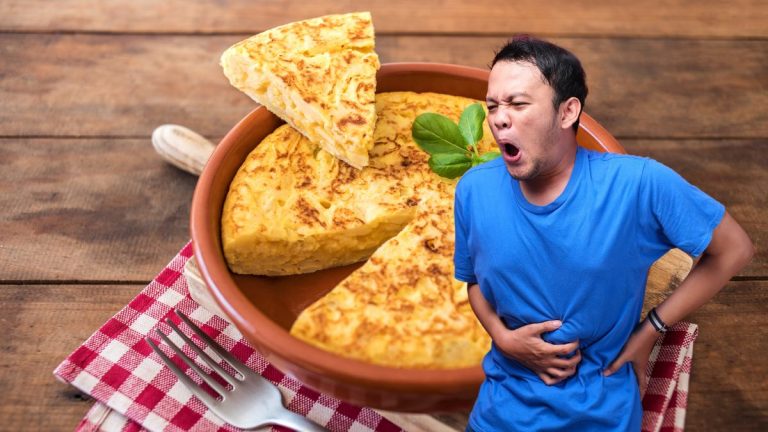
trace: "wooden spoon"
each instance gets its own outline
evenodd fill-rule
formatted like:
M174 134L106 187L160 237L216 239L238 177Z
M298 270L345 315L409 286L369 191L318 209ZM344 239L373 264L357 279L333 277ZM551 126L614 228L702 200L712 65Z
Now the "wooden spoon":
M168 162L177 167L192 174L199 176L215 147L213 143L201 135L183 126L172 124L167 124L157 127L152 134L152 142L153 146L159 155Z

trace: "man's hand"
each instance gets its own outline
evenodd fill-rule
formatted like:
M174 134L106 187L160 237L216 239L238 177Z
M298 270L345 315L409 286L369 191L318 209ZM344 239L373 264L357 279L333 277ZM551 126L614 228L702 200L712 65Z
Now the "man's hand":
M548 385L556 384L575 374L577 366L581 359L581 354L578 350L579 340L570 343L558 345L548 343L541 338L542 333L554 331L561 326L561 321L546 321L546 322L530 324L511 330L500 331L493 339L499 349L507 356L519 362L534 372ZM575 352L571 358L562 358L562 356Z
M563 324L559 321L549 321L526 325L513 330L507 328L487 301L483 296L477 284L468 284L468 295L471 307L481 323L499 349L507 356L519 362L536 373L546 384L553 385L575 374L577 365L581 360L581 353L577 351L578 341L560 345L549 344L540 337L542 333L553 331L559 328ZM575 352L573 357L566 359L558 357Z
M631 361L638 383L641 397L645 394L647 383L646 370L650 355L658 335L649 322L645 320L640 327L633 333L620 354L604 372L604 376L610 376L626 363Z

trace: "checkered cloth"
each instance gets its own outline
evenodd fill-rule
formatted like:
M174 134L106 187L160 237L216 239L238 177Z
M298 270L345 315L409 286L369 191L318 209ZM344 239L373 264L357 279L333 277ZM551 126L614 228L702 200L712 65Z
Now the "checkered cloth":
M95 398L97 402L77 427L81 431L234 431L238 429L223 422L190 393L143 340L157 326L168 335L170 329L163 321L167 317L180 324L172 310L177 307L233 355L277 385L289 409L306 416L333 431L401 431L399 427L371 409L359 407L316 392L275 368L248 344L233 325L197 304L190 296L182 270L192 251L191 244L187 244L162 272L125 307L106 323L56 368L54 375ZM693 342L697 334L697 326L680 322L655 347L649 363L649 385L644 401L643 432L683 431ZM158 344L183 369L189 368L164 344ZM185 346L184 352L194 359L197 355ZM200 379L194 374L189 375L200 384ZM272 430L284 431L280 426ZM175 343L182 344L178 338Z
M182 270L186 261L192 254L191 244L187 244L162 272L132 301L105 324L55 369L54 374L135 423L127 423L122 430L142 430L138 425L152 431L238 431L224 422L207 409L161 361L144 339L157 326L167 334L171 331L163 319L170 318L179 325L180 321L171 311L175 308L181 310L229 352L278 386L289 409L313 420L334 431L400 431L401 429L371 409L358 407L312 390L272 366L246 342L233 325L197 304L190 296ZM81 423L81 429L88 430L94 423L92 419L105 415L115 424L115 417L98 406ZM177 356L164 344L159 344L172 359ZM193 358L197 355L186 346L184 352ZM177 358L177 363L184 369L189 368ZM199 376L189 375L200 384Z
M692 364L693 344L698 334L698 325L681 322L670 328L661 341L657 342L652 352L647 369L647 373L649 377L648 385L642 402L644 412L642 426L642 432L680 432L684 430L687 405L688 389Z

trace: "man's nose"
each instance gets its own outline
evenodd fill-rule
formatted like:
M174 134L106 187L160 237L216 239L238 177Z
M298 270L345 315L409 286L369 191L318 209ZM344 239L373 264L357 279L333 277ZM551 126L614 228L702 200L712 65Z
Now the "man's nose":
M510 119L504 110L500 108L497 108L498 112L493 116L493 123L496 129L505 129L510 127Z

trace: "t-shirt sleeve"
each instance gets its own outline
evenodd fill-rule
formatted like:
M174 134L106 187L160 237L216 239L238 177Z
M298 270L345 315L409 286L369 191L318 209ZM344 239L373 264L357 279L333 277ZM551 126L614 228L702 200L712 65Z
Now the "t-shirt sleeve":
M725 213L725 206L688 182L677 173L659 162L649 159L644 167L642 175L640 204L651 210L651 217L647 222L648 227L653 231L659 241L666 242L668 246L678 248L697 258L708 246L714 230L719 224Z
M463 211L465 203L463 197L463 189L459 186L456 191L454 202L455 243L454 257L455 279L472 284L477 283L476 277L474 273L474 265L473 258L470 252L468 241L468 227L466 223L467 219Z

